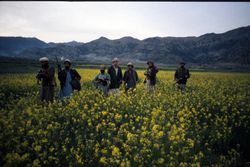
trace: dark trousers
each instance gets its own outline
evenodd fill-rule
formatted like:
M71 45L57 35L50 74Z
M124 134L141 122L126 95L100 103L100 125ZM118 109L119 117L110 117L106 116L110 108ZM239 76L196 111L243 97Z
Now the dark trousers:
M41 101L45 101L44 100L47 102L53 102L54 98L54 86L42 86L40 91L40 95Z

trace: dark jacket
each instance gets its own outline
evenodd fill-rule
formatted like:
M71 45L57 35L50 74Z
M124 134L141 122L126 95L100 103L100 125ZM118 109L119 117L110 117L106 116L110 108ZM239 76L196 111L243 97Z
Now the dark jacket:
M175 78L178 84L186 84L188 78L190 78L190 75L189 70L184 67L182 69L181 67L177 69L175 73Z
M60 82L61 87L65 86L66 78L67 77L66 70L64 69L58 73L58 78ZM81 77L78 72L74 69L70 69L70 73L72 80L75 79L80 80L81 78Z
M108 74L110 75L111 79L111 83L109 87L110 89L114 89L119 88L122 83L122 71L120 67L118 67L118 72L116 76L116 72L113 66L110 66L108 69Z
M127 88L131 88L136 87L136 84L138 80L138 76L137 72L133 69L131 71L129 70L125 71L123 79L126 84L127 84L126 87Z
M54 86L56 86L55 75L55 69L53 67L49 67L46 69L42 68L39 72L36 77L39 81L42 81L42 86L40 92L40 97L43 102L44 100L48 102L48 101L53 102L54 96Z
M147 71L145 73L146 78L150 80L150 83L151 85L155 85L156 83L156 75L158 72L158 68L155 66L154 66L150 68L147 68Z
M56 85L55 81L56 83L55 78L55 71L54 67L50 67L46 69L41 69L37 75L36 78L42 81L42 86L54 86Z

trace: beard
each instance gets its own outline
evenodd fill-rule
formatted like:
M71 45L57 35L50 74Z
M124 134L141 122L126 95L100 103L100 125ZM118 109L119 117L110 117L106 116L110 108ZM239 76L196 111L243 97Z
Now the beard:
M46 69L50 66L47 64L43 64L42 67L44 69Z

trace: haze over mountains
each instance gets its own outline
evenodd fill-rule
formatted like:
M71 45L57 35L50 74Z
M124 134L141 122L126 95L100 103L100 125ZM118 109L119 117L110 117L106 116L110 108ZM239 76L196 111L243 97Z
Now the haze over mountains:
M221 34L210 33L197 37L155 37L139 40L132 37L124 37L120 39L110 40L104 37L100 37L100 38L87 43L83 43L74 41L66 43L47 43L35 38L11 37L0 37L0 56L14 57L36 59L43 56L47 56L51 58L55 56L68 58L76 60L84 60L90 62L98 62L102 63L109 62L113 57L117 57L124 61L144 62L150 59L162 64L175 64L181 61L196 64L237 64L241 65L246 64L250 65L250 26L238 28Z

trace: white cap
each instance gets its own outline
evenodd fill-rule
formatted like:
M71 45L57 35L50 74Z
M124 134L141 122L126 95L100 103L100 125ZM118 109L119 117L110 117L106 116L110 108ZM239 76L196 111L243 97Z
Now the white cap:
M64 62L68 62L70 63L72 62L68 59L65 59Z
M130 62L126 65L129 66L129 65L133 66L132 62Z
M38 60L41 62L48 61L50 60L46 57L43 57Z
M112 61L112 62L117 61L119 62L119 60L116 56Z

